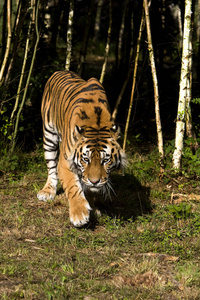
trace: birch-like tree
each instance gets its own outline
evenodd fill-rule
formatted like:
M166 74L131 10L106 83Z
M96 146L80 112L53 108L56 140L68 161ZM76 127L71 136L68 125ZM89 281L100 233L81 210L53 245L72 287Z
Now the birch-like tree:
M183 44L182 55L181 68L181 72L179 92L178 109L176 123L175 149L173 156L173 168L178 170L180 169L182 152L183 148L184 135L185 131L186 113L186 101L188 93L189 63L190 52L189 49L190 38L191 28L192 0L185 0L185 6L184 23Z
M157 129L158 145L158 149L161 156L163 159L164 154L163 145L163 139L161 123L160 115L159 102L159 98L158 83L156 69L155 62L154 53L151 35L150 20L149 14L148 1L146 0L144 0L143 4L145 12L146 26L148 42L149 57L151 66L151 71L153 80L154 92L155 109L156 123Z
M72 46L72 32L74 11L74 0L70 0L70 4L69 13L68 21L67 38L67 52L66 56L65 69L69 71L71 62Z

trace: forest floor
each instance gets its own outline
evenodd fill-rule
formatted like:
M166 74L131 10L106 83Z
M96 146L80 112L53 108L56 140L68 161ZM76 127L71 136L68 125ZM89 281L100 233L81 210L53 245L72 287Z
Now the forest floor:
M85 228L79 229L75 228L69 223L68 204L60 187L55 202L44 202L38 201L36 195L45 182L46 178L46 168L42 153L17 155L12 159L0 165L0 292L0 299L135 299L166 299L170 300L181 299L200 299L200 213L199 184L198 180L192 180L177 176L165 175L160 178L156 161L136 151L131 157L130 163L124 175L114 173L112 177L113 187L116 193L110 200L100 203L101 215L92 217L90 223Z

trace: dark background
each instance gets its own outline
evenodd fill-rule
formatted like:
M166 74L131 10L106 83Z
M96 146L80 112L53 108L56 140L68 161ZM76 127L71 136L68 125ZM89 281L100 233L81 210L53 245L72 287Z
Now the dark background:
M40 39L25 105L21 114L17 142L24 150L32 150L41 143L42 133L42 126L40 114L40 108L43 89L48 78L57 70L64 70L66 55L66 36L68 23L69 1L65 0L49 1L41 0L39 10L39 25ZM175 123L177 111L181 63L181 53L179 29L177 16L174 12L180 9L182 26L184 19L184 1L152 0L150 10L151 29L157 73L160 99L160 109L164 140L173 139L175 134ZM103 84L105 88L112 112L129 70L134 64L134 56L142 12L142 1L130 0L112 0L112 26L111 41L108 64ZM74 11L71 70L77 72L77 68L88 22L91 21L83 70L81 76L86 80L91 77L100 78L101 71L103 63L109 23L109 0L104 0L101 13L100 30L97 38L95 39L94 26L98 1L76 0L74 4ZM129 127L129 140L133 141L137 135L142 142L149 141L153 144L157 144L155 117L153 85L147 46L146 26L144 28L141 43L137 76L137 80L130 126ZM24 54L28 26L30 18L29 1L20 1L22 12L21 28L16 29L13 24L13 36L9 62L13 56L13 63L8 81L1 84L0 93L0 109L1 113L0 126L0 139L2 148L10 143L10 137L13 131L14 125L8 123L14 105ZM197 1L193 1L192 25L193 29L193 73L192 98L199 98L199 46L197 30L198 18ZM116 121L120 124L123 134L131 92L132 79L131 75L120 105ZM7 0L0 7L1 26L2 30L0 59L2 64L6 43L6 10ZM23 88L29 70L36 38L35 29L33 24L30 40L30 46ZM192 113L195 131L198 135L198 127L199 105L192 103ZM118 53L119 30L122 22L123 12L125 13L124 28L121 51ZM14 25L18 3L12 2L12 16ZM45 23L48 16L49 26ZM6 68L6 73L8 69L8 64Z

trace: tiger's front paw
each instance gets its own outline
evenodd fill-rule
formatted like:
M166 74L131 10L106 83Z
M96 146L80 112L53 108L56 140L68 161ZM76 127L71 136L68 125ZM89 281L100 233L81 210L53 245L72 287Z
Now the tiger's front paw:
M89 204L86 199L82 199L84 200L77 202L79 203L75 203L71 204L70 202L70 220L72 224L76 227L81 227L89 222L90 211L92 210Z
M45 189L43 189L39 191L37 195L38 200L42 201L53 200L55 197L56 193Z

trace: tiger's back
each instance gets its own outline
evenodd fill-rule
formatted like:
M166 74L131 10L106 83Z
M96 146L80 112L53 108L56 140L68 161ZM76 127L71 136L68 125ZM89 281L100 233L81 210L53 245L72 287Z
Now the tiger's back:
M50 124L59 134L63 134L63 132L70 134L76 126L82 127L85 126L90 126L94 128L99 128L102 126L110 126L112 125L109 107L105 91L101 84L100 84L96 78L92 78L87 81L82 79L72 72L58 71L51 76L45 87L42 104L42 116L44 124ZM65 127L69 125L69 130ZM67 140L71 137L67 136Z
M108 188L109 184L109 172L123 164L124 156L122 151L117 141L118 135L118 131L111 118L105 90L95 77L85 81L72 72L58 71L53 74L48 80L44 90L41 110L43 122L44 144L44 152L48 170L48 176L47 181L44 187L38 194L38 200L54 199L58 180L58 175L69 201L70 213L70 220L76 226L81 226L89 221L89 217L90 206L85 196L83 188L95 192Z

